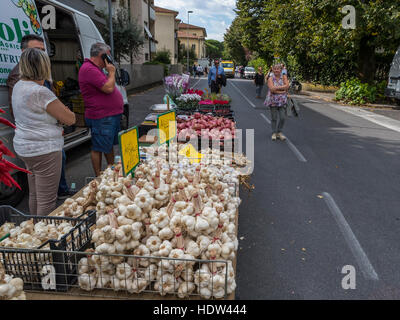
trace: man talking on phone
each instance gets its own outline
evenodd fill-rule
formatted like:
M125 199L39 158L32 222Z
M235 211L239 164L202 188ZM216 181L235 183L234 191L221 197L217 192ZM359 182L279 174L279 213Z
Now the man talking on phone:
M96 176L100 176L102 165L102 154L104 154L108 165L114 164L114 145L118 145L118 134L120 130L120 126L121 116L123 112L123 98L120 92L116 86L116 69L112 62L110 55L110 47L103 43L96 43L92 45L90 53L90 59L85 59L79 71L79 83L85 106L85 117L86 125L91 129L92 141L92 147L91 156L93 168ZM107 75L103 72L103 68L107 71Z

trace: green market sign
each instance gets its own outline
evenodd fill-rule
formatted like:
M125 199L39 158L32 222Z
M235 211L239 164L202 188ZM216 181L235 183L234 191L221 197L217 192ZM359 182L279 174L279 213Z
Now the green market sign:
M33 34L41 36L44 34L40 23L38 11L34 0L2 0L2 6L0 16L0 86L5 86L9 73L19 61L21 54L21 40L24 35Z

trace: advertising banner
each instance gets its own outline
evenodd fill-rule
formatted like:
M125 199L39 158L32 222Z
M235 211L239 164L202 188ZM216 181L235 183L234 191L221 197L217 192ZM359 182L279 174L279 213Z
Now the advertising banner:
M0 23L0 86L5 86L9 73L19 61L21 54L21 40L24 35L33 34L43 37L43 31L40 23L38 11L34 0L1 0Z

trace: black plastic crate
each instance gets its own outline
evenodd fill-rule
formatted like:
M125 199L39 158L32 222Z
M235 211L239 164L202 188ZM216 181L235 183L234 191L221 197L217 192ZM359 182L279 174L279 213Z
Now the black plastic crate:
M49 240L36 249L24 249L0 247L0 261L3 265L7 274L21 278L24 282L24 290L40 290L67 291L69 286L75 282L77 278L77 271L78 259L74 253L65 253L68 252L83 251L90 247L91 243L91 232L90 228L96 223L96 211L89 211L85 213L77 218L42 216L32 216L26 215L10 206L0 206L0 226L9 221L18 225L24 221L32 220L35 224L42 221L48 224L53 224L58 225L64 222L69 222L75 227L60 239ZM46 277L55 277L55 286L48 287L42 284ZM52 274L44 274L45 269ZM44 249L48 244L51 249ZM65 252L56 252L58 251L67 251Z

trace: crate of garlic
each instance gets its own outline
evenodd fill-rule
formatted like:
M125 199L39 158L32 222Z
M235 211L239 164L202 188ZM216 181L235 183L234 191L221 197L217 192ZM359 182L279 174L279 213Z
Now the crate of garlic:
M24 284L23 280L19 278L15 278L11 276L6 274L4 269L0 262L0 300L26 300L26 296L24 291L23 290Z
M238 193L240 171L219 161L215 164L192 164L184 157L177 156L175 162L162 159L161 146L155 157L150 157L135 170L135 177L123 177L120 164L105 170L99 180L93 181L83 190L82 197L75 199L68 199L61 214L75 212L69 208L78 208L83 203L96 208L97 218L96 226L92 236L93 248L79 261L78 272L78 283L81 291L96 296L96 291L103 296L105 290L128 294L141 293L157 293L162 296L173 295L181 298L200 297L205 299L226 297L234 291L236 287L234 267L238 245L237 234L238 209L241 202Z
M64 253L67 251L73 252L86 250L90 246L91 233L90 228L95 224L96 216L94 211L88 212L77 218L57 217L28 216L9 206L0 206L0 247L0 263L2 263L7 274L23 279L26 290L49 290L66 291L70 283L76 279L76 255ZM52 284L48 286L49 273L56 275Z

